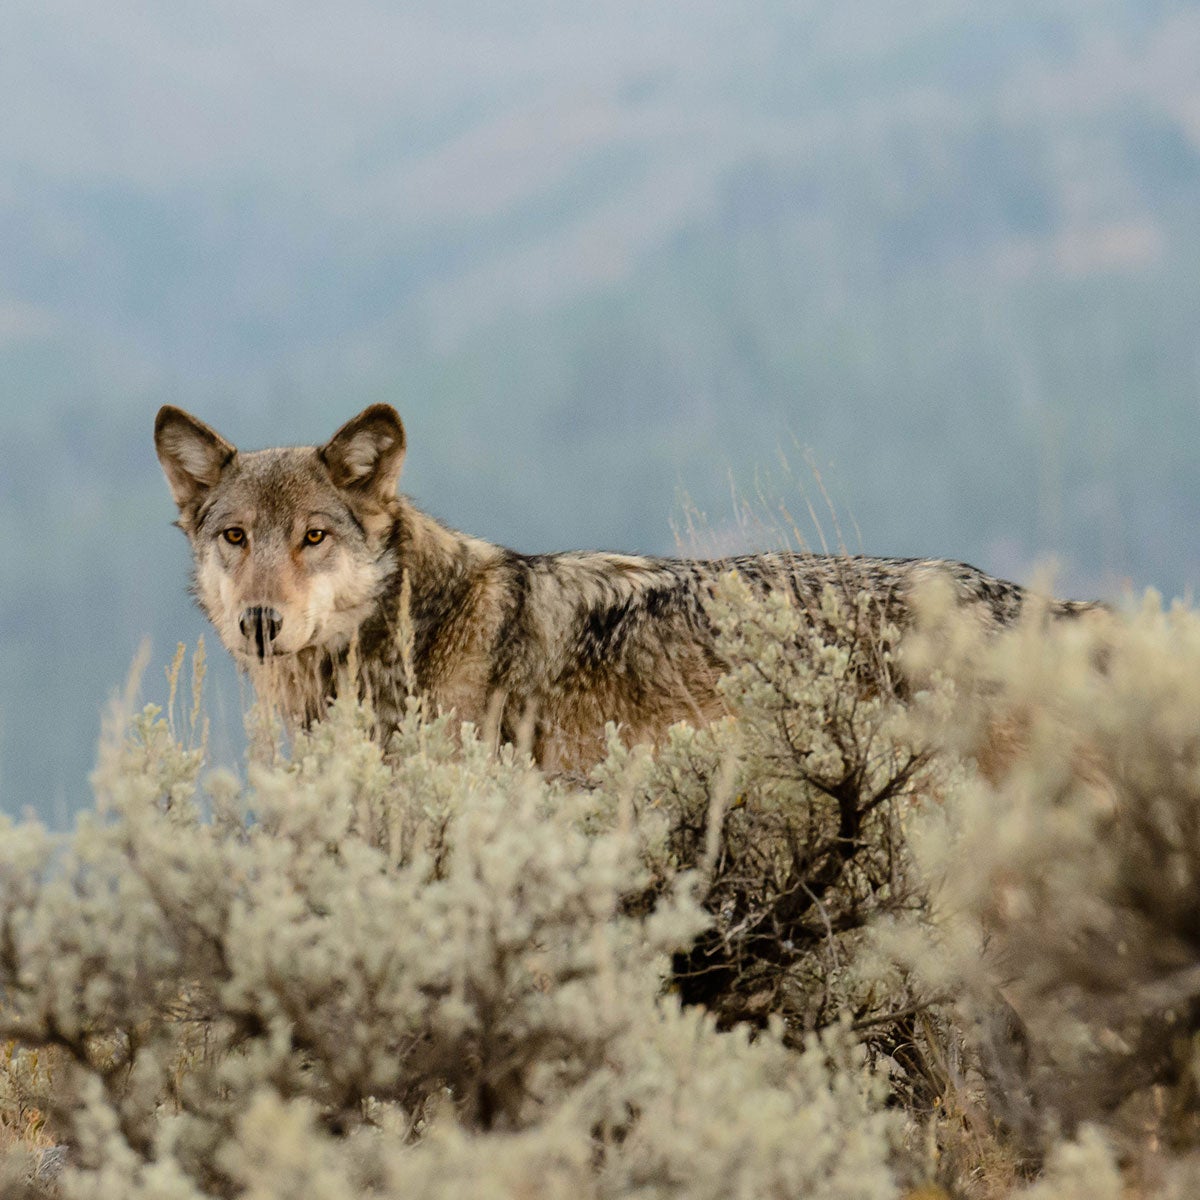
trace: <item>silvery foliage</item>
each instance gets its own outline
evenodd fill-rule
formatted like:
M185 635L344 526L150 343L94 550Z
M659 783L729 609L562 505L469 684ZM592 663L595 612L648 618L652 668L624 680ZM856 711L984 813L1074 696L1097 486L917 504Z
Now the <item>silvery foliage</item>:
M1200 1145L1196 1100L1200 1082L1200 616L1179 606L1166 612L1151 593L1140 611L1127 617L1047 624L1035 612L1011 634L991 642L962 635L950 654L945 640L935 649L941 663L973 679L933 736L987 766L960 779L951 803L926 809L912 825L911 846L931 898L928 919L919 929L901 923L877 936L888 952L920 977L928 991L954 997L958 1023L968 1034L987 1082L989 1121L998 1118L1034 1154L1053 1145L1060 1133L1092 1121L1094 1130L1079 1142L1098 1161L1096 1126L1117 1146L1144 1156L1154 1147ZM1077 1147L1051 1156L1058 1164L1087 1155ZM1117 1194L1096 1185L1078 1195Z
M511 751L490 756L470 731L413 711L385 757L368 735L370 714L342 702L285 757L250 762L244 783L225 771L205 772L202 749L186 746L153 707L108 742L95 777L97 806L69 836L52 835L35 822L3 822L0 843L0 1036L57 1055L50 1122L67 1146L70 1163L53 1187L74 1200L196 1200L200 1197L308 1198L553 1196L691 1200L798 1196L877 1200L897 1195L889 1164L898 1119L883 1108L880 1082L844 1030L834 1030L796 1054L773 1023L755 1039L717 1032L712 1017L663 994L670 955L707 926L684 878L674 889L656 885L653 907L630 902L650 886L640 853L646 842L626 791L574 792L547 782Z
M902 824L911 809L935 792L942 777L900 692L893 655L898 633L869 597L827 588L813 607L799 603L785 587L758 594L735 572L721 579L711 610L729 671L720 685L731 715L703 729L677 725L658 755L613 752L598 776L610 791L620 791L611 774L619 764L640 819L644 855L655 879L669 880L678 868L697 869L712 925L687 955L675 958L682 993L715 1009L723 1024L764 1022L771 1013L782 1014L796 1039L845 1015L871 1020L908 1004L905 980L896 970L868 977L856 965L865 927L882 913L920 908L909 883Z

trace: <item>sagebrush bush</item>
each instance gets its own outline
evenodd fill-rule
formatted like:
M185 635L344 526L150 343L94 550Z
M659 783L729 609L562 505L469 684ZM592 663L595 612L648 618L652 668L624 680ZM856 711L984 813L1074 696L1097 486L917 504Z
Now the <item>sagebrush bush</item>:
M896 1194L888 1157L897 1119L883 1110L880 1081L844 1034L830 1036L798 1060L772 1028L755 1041L718 1034L712 1019L664 994L670 952L689 944L708 923L683 876L640 913L626 903L648 885L629 806L551 784L510 751L490 757L471 733L413 710L386 757L368 735L370 714L344 702L278 762L252 762L244 786L226 772L204 773L201 752L179 745L157 709L146 709L106 754L95 776L99 806L66 838L29 823L4 825L0 838L0 1037L61 1052L51 1121L72 1155L60 1186L69 1197L450 1195L572 1194L659 1197L804 1194L875 1200Z
M1011 634L987 636L933 596L904 638L867 600L834 591L803 605L783 591L761 596L730 576L716 597L729 717L702 730L679 725L657 751L618 742L588 781L547 780L511 747L490 755L471 729L423 712L417 699L387 748L370 740L371 714L344 701L286 749L260 737L242 776L206 767L200 705L176 718L177 662L165 715L148 707L109 734L95 777L97 805L69 836L6 820L0 832L0 1195L88 1198L594 1198L598 1200L882 1200L886 1197L1189 1197L1200 1175L1196 1099L1200 1057L1200 617L1150 603L1133 618L1053 623L1034 611Z
M943 667L970 677L935 737L987 768L963 776L947 804L927 808L913 824L910 841L928 899L923 929L892 929L883 939L925 979L927 992L955 996L955 1019L982 1075L988 1121L999 1121L1033 1162L1083 1122L1092 1122L1129 1160L1196 1145L1200 1026L1200 617L1179 607L1165 613L1152 595L1133 617L1047 625L1036 612L1010 635L990 642L962 637L947 657L945 639L939 643ZM915 639L912 653L928 661L930 643Z
M736 574L723 580L712 609L729 669L721 685L731 716L702 730L678 725L659 754L644 758L633 796L647 832L643 851L657 878L667 882L681 868L698 870L711 928L675 961L676 981L684 998L709 1005L725 1026L744 1020L758 1025L779 1014L795 1040L846 1015L886 1027L884 1012L907 1007L903 994L881 992L853 969L863 931L878 915L919 905L910 885L902 829L906 813L939 787L939 766L900 698L893 662L899 632L885 621L871 600L826 589L816 609L800 605L785 589L758 595ZM600 774L611 784L612 759Z

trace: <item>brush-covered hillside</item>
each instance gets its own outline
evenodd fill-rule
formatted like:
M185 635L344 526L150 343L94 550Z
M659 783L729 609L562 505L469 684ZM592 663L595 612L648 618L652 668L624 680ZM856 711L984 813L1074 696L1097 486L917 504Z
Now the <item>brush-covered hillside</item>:
M160 706L113 716L93 779L96 805L65 835L30 820L4 824L0 852L0 1193L15 1200L426 1200L1186 1200L1200 1189L1200 617L1148 601L1137 614L1054 622L1033 611L1014 631L987 639L930 596L902 641L865 599L829 592L808 612L779 595L758 600L732 575L716 598L729 716L701 731L679 725L656 751L613 744L588 779L546 779L516 747L489 754L468 729L422 711L419 698L386 748L368 737L369 715L348 701L286 745L269 713L254 712L251 756L240 774L207 765L201 656L174 662Z

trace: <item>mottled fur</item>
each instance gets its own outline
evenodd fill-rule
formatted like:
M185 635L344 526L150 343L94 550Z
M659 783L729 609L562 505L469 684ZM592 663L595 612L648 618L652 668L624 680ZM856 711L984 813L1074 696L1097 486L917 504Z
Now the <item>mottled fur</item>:
M547 769L585 768L603 753L605 723L616 721L627 741L655 741L678 719L702 723L723 711L715 685L723 667L706 604L719 573L734 568L761 589L784 587L814 613L827 584L850 595L867 592L887 618L904 626L914 590L930 579L948 581L959 603L996 628L1015 621L1025 599L1023 589L960 563L805 554L772 554L703 561L588 552L524 555L450 530L395 492L406 446L403 427L394 409L376 404L348 423L325 446L242 452L179 408L163 407L155 425L156 446L194 552L194 595L256 687L300 724L320 717L353 645L363 687L372 698L382 735L396 725L410 691L505 741L524 742ZM1064 616L1093 606L1055 601L1049 611Z

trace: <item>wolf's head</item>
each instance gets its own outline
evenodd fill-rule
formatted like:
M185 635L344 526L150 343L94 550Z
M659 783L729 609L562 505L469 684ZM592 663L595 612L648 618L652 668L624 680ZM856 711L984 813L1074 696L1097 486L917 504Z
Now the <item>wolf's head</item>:
M344 648L372 609L396 563L388 544L398 507L396 487L405 452L405 433L399 417L389 405L372 405L341 428L326 445L242 453L213 430L181 409L165 405L154 423L156 449L194 553L194 592L227 648L243 663L316 647L333 652Z

